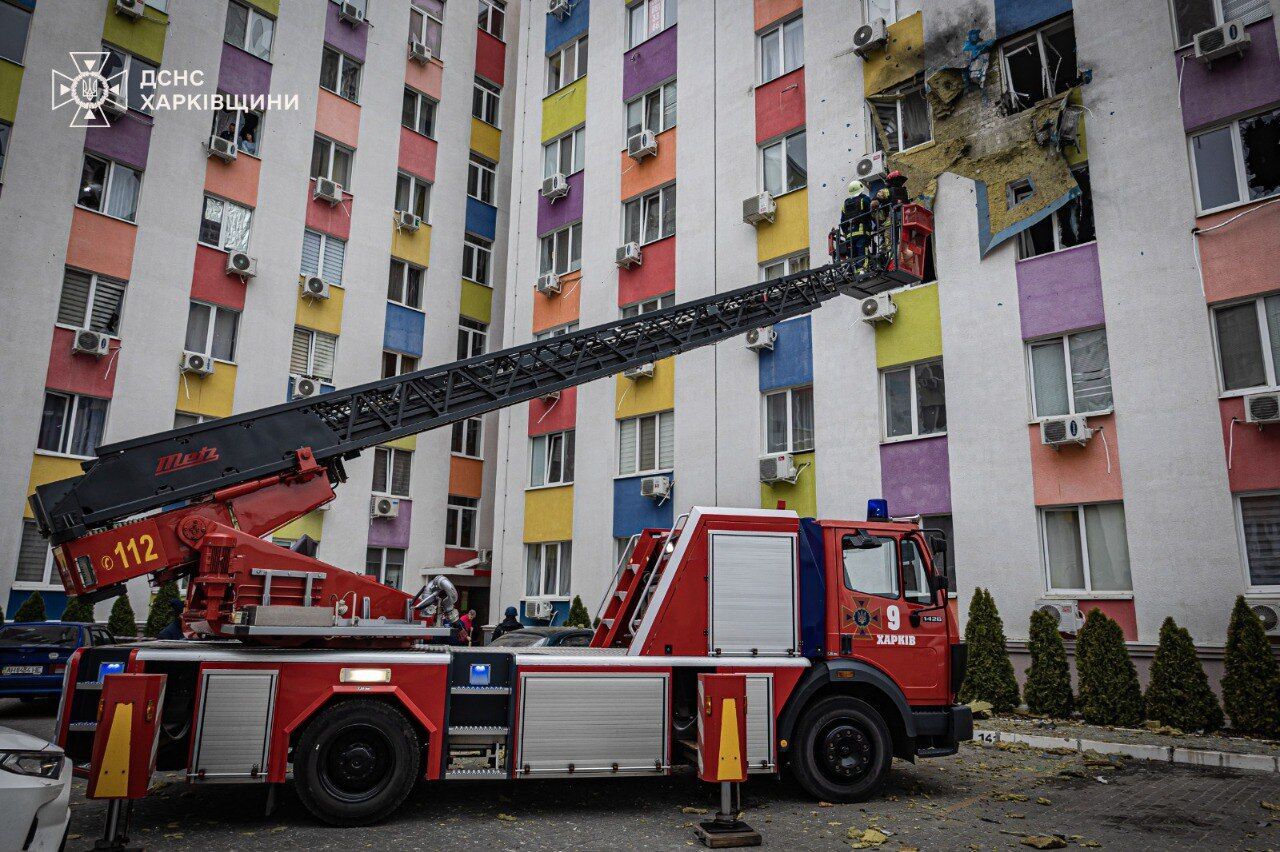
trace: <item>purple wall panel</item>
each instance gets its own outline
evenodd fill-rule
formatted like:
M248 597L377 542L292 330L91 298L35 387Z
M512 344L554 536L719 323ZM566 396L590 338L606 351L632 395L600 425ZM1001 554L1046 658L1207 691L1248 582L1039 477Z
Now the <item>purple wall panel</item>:
M228 94L247 95L269 94L272 65L230 44L224 43L218 81L219 90Z
M583 213L584 171L580 171L568 177L569 191L567 195L553 202L539 195L537 232L541 235L582 218Z
M951 512L948 445L946 435L938 437L884 444L880 448L882 479L882 492L894 517L915 514L947 514Z
M130 111L125 115L115 119L110 127L96 127L86 130L85 149L141 170L145 170L149 148L149 142L153 123L151 118Z
M672 26L624 54L623 100L627 101L675 75L677 70L677 43L676 38L677 26Z
M1183 63L1182 96L1184 128L1191 131L1280 101L1280 59L1278 55L1275 28L1271 17L1246 27L1252 42L1241 57L1217 60L1210 69L1193 57L1191 48L1180 52L1177 61Z
M340 4L328 2L327 7L324 39L326 43L357 60L364 63L368 30L368 23L355 26L344 22L339 18Z
M399 502L399 513L397 517L392 519L371 519L368 540L368 547L384 547L407 548L409 543L412 511L412 500L401 498Z
M1104 324L1100 274L1096 243L1090 243L1018 262L1016 267L1022 335L1025 340Z

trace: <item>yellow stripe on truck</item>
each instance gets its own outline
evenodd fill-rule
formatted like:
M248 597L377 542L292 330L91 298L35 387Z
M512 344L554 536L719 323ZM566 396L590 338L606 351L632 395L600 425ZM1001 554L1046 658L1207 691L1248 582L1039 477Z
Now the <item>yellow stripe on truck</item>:
M742 760L736 703L735 699L726 698L722 700L718 770L717 780L739 781L744 775Z
M95 794L95 798L125 798L128 792L128 778L131 748L132 703L120 703L115 706L108 734L108 739L97 779Z

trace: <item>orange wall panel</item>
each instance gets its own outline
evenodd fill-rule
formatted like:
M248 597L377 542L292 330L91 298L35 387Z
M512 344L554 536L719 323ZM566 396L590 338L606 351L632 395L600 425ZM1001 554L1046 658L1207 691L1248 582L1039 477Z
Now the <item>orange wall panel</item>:
M805 81L803 67L757 88L755 94L756 142L760 143L804 126L806 118L805 107Z
M331 139L353 148L358 147L360 112L359 106L325 89L320 89L316 115L316 132Z
M232 162L226 163L215 157L209 157L206 165L205 188L208 192L252 208L256 205L261 159L241 153Z
M67 265L125 280L129 280L137 230L136 225L77 207L73 214L66 259Z
M237 310L243 310L247 285L239 276L230 275L225 272L227 253L202 245L197 245L192 280L191 295L193 299L205 301Z
M1229 467L1228 472L1230 488L1233 493L1263 490L1280 489L1280 426L1272 425L1261 427L1245 423L1244 405L1241 396L1219 400L1225 453Z
M794 12L803 8L803 0L754 0L754 26L757 31L774 22L789 15Z
M451 456L450 463L449 494L476 498L480 498L482 492L483 464L482 460L456 456Z
M1280 205L1260 206L1218 230L1197 236L1201 261L1203 282L1207 300L1213 302L1249 296L1280 289L1280 241L1275 237L1280 231ZM1203 230L1241 214L1240 208L1198 218L1196 225Z
M1039 425L1029 426L1029 432L1035 503L1040 506L1122 500L1123 493L1119 461L1119 450L1114 423L1114 414L1100 417L1089 417L1089 426L1104 430L1105 436L1096 432L1088 443L1082 447L1071 445L1056 449L1041 445ZM1108 450L1110 461L1110 472L1108 472Z
M400 132L398 160L400 169L434 183L437 158L437 141L402 126Z
M621 154L621 199L626 200L644 191L674 181L676 176L676 127L657 135L659 153L638 163L629 157L624 150Z
M45 383L46 388L104 398L110 398L113 392L116 362L121 341L114 338L110 344L110 354L102 357L84 354L73 354L72 347L75 332L69 329L54 327L52 345Z
M622 306L675 291L676 240L674 236L642 246L642 263L638 266L618 271L618 304Z
M438 60L434 59L430 62L424 64L411 60L406 60L406 69L405 82L408 86L437 100L441 99L443 64Z
M315 180L310 180L307 185L306 227L346 240L350 238L350 209L353 202L352 194L344 192L344 199L341 204L331 205L327 202L314 197Z
M534 436L573 429L576 422L576 386L561 390L558 400L545 402L539 398L529 401L528 422L528 435Z
M1079 606L1081 613L1087 616L1088 612L1094 609L1098 609L1105 615L1118 623L1122 630L1126 641L1136 642L1138 638L1135 605L1133 600L1119 599L1109 599L1097 600L1079 599Z
M581 271L574 271L560 277L561 292L553 296L546 296L535 291L533 295L534 300L533 317L533 331L537 332L542 330L578 320L580 316L580 297Z

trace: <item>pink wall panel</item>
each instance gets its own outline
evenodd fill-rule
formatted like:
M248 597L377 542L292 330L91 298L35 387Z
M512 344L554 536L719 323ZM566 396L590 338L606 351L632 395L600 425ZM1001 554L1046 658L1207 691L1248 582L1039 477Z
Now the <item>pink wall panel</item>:
M215 157L210 157L206 165L205 188L208 192L252 208L256 206L261 159L242 153L231 163L226 163Z
M125 280L129 279L137 230L136 225L77 207L73 212L66 259L67 265Z
M576 420L576 387L562 390L558 402L548 403L536 398L529 403L528 435L533 436L561 431L574 428Z
M1120 625L1126 641L1136 642L1138 638L1134 600L1092 600L1080 599L1079 604L1081 612L1086 615L1091 609L1097 609Z
M642 246L642 265L628 269L619 269L618 305L625 305L675 291L675 254L676 236Z
M410 60L406 60L406 68L405 83L412 88L438 100L441 98L443 65L438 59L425 64Z
M1243 399L1239 396L1220 400L1219 404L1223 431L1224 449L1229 467L1228 474L1231 491L1236 493L1280 488L1280 425L1259 426L1245 423Z
M1198 235L1204 287L1207 300L1211 303L1280 289L1280 240L1275 237L1280 231L1280 204L1256 205L1250 212L1217 230ZM1222 212L1197 219L1197 227L1204 229L1226 221L1242 213L1241 208Z
M229 275L224 271L228 254L202 245L197 245L192 280L191 295L193 299L210 302L237 310L243 310L247 285L239 276Z
M116 370L116 358L121 345L120 340L113 339L110 345L111 354L101 357L72 353L72 345L75 332L69 329L54 327L52 345L45 383L47 388L109 399L112 395Z
M803 0L754 0L754 26L757 31L803 7Z
M360 112L359 106L325 89L320 89L316 115L316 132L331 139L353 148L358 147Z
M437 142L403 126L400 129L400 136L398 160L400 169L434 183L437 157Z
M755 89L756 141L762 142L803 126L805 122L805 87L804 68L802 67Z
M328 202L314 198L314 179L307 184L307 196L306 227L332 235L345 240L350 238L350 210L353 200L351 193L344 193L344 201L337 205L330 205Z
M1033 425L1028 428L1031 454L1035 504L1041 506L1121 500L1123 492L1119 462L1119 450L1113 414L1099 417L1089 417L1089 425L1104 432L1095 434L1084 447L1072 445L1055 449L1041 444L1039 425ZM1108 452L1110 468L1108 473Z

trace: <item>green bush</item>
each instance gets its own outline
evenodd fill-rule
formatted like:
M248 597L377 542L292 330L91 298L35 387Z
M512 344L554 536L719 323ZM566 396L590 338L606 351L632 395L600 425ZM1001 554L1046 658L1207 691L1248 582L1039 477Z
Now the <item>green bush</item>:
M1262 623L1242 597L1238 597L1230 618L1225 655L1225 674L1222 682L1223 702L1233 728L1241 732L1271 735L1280 734L1280 702L1277 691L1280 686L1280 674Z
M1077 641L1076 663L1079 681L1078 705L1085 721L1091 724L1125 726L1131 727L1140 724L1143 718L1143 701L1136 671L1128 654L1122 630L1117 623L1095 608L1089 612Z
M34 622L45 621L47 617L44 600L38 591L32 593L22 604L15 615L13 620L17 622Z
M1030 712L1057 718L1068 718L1074 709L1071 676L1063 641L1057 626L1057 619L1049 613L1037 610L1031 614L1029 648L1031 660L1023 695Z
M1174 727L1189 731L1199 730L1214 731L1223 725L1223 713L1196 653L1192 637L1186 629L1177 626L1173 618L1168 616L1162 624L1159 641L1152 663L1150 681L1145 697L1146 717Z
M93 604L86 598L82 596L78 596L70 598L61 618L62 622L80 622L91 623L95 621Z
M566 620L563 626L570 627L590 628L592 624L591 618L582 601L579 595L574 597Z
M178 591L176 582L170 581L159 588L152 599L144 631L146 636L154 638L173 620L173 609L170 602L179 599Z
M959 694L959 701L966 703L977 700L989 702L995 712L1005 712L1015 709L1019 704L1019 691L1012 664L1008 656L1003 625L993 598L987 590L977 588L971 601L965 632L968 659L965 676Z
M112 607L107 625L112 634L117 638L136 637L137 633L136 617L127 594L121 594L116 600Z

